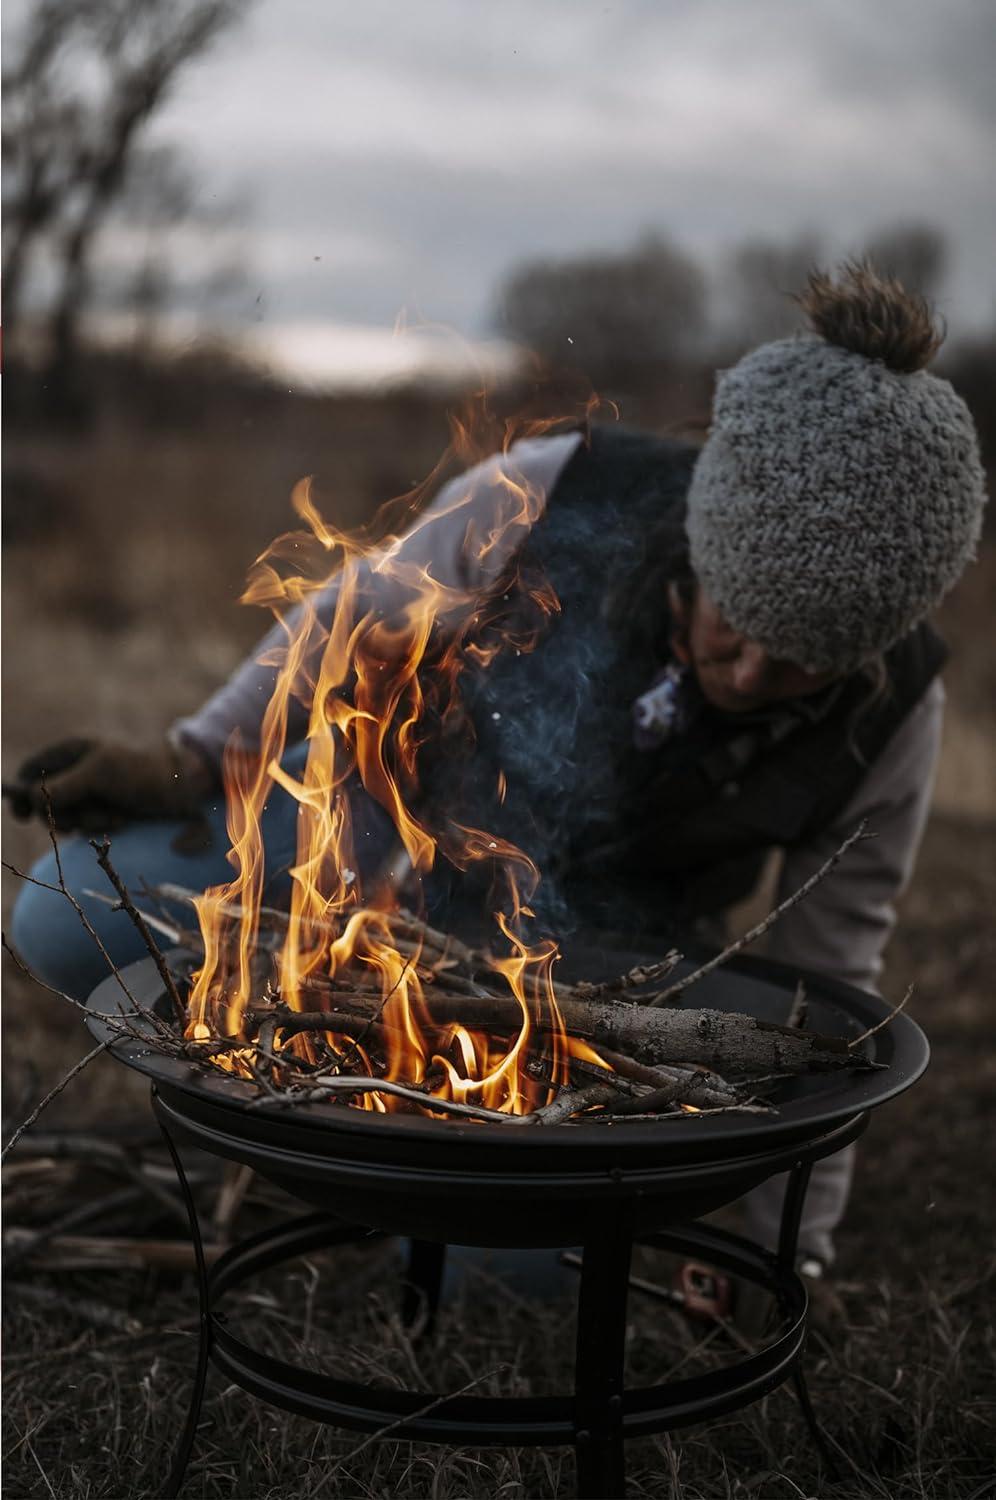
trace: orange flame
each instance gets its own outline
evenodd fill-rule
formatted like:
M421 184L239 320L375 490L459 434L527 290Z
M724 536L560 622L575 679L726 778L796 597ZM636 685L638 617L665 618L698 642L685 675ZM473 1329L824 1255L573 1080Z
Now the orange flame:
M292 1009L315 1009L313 979L380 986L387 1080L422 1086L442 1099L480 1103L508 1113L527 1113L566 1080L571 1055L600 1061L592 1049L567 1036L557 1007L552 976L559 950L551 940L528 943L523 932L540 874L524 852L497 835L454 821L430 828L419 802L419 758L427 741L460 725L460 678L486 668L504 650L530 651L559 603L546 580L521 578L513 567L519 544L540 515L545 500L511 470L491 471L487 515L476 509L474 483L458 486L446 503L420 516L415 510L443 463L425 485L391 506L395 529L375 546L373 530L351 534L337 530L320 514L308 479L295 486L292 506L307 528L279 538L255 561L242 601L269 606L283 630L285 643L267 659L277 677L262 723L258 750L230 743L223 764L233 879L204 893L196 903L206 953L190 997L188 1037L245 1037L245 1017L268 977ZM425 875L440 854L461 871L484 860L503 878L504 897L495 918L510 952L490 962L518 1004L518 1032L499 1041L485 1030L435 1022L424 995L419 943L403 954L386 917L398 907L391 880L363 878L354 844L354 795L359 787L387 813L412 871ZM258 956L264 863L261 815L275 785L298 803L297 843L286 928L273 976L261 975ZM449 454L468 464L525 436L542 435L555 423L504 424L499 444L485 396L479 396L466 417L453 420ZM299 780L281 767L294 699L308 707L307 760ZM447 577L437 561L442 524L449 536L462 523L462 558L473 560L474 585L459 566ZM225 1053L223 1066L251 1074L252 1037L246 1036L247 1050ZM376 1111L399 1107L395 1096L369 1093L359 1103ZM334 584L337 598L331 621L323 624L319 597ZM331 1045L365 1058L362 1048L336 1034L330 1017ZM303 1033L285 1043L299 1057L309 1056L310 1044ZM542 1077L524 1067L541 1052Z

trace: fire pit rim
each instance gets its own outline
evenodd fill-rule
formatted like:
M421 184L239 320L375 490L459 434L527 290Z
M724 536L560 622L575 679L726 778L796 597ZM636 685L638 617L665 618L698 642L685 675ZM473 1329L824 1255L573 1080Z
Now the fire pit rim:
M334 1105L310 1104L284 1108L259 1100L251 1085L221 1073L216 1079L194 1065L142 1047L138 1041L119 1037L96 1016L85 1021L95 1039L110 1042L109 1052L119 1061L151 1078L156 1084L247 1120L257 1118L261 1128L281 1126L281 1133L300 1139L302 1151L344 1150L347 1140L404 1142L414 1148L445 1143L456 1149L500 1147L502 1151L576 1150L583 1145L601 1155L605 1148L653 1147L687 1158L733 1146L740 1150L812 1135L889 1100L913 1084L929 1064L929 1045L921 1028L905 1014L898 1014L869 1041L870 1060L887 1065L884 1069L820 1075L827 1087L792 1100L786 1117L723 1115L613 1123L571 1122L557 1127L497 1124L350 1109ZM874 1026L888 1016L891 1008L882 998L823 975L803 975L812 998L835 1006L845 1033ZM774 983L791 995L801 971L768 959L740 956L725 966L725 972ZM144 1004L155 1004L161 997L161 983L151 957L121 971ZM121 988L111 975L90 996L90 1008L114 1016L122 1006Z

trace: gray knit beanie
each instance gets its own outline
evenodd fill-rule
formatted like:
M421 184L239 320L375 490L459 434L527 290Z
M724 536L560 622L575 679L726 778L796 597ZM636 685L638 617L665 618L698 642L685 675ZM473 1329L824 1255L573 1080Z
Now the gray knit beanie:
M694 573L728 622L774 655L815 671L848 672L899 640L941 600L975 553L985 500L984 479L972 417L949 383L923 370L940 341L924 303L865 267L850 265L836 286L827 276L813 276L803 302L816 332L762 345L720 376L710 435L697 461L689 491L687 527Z

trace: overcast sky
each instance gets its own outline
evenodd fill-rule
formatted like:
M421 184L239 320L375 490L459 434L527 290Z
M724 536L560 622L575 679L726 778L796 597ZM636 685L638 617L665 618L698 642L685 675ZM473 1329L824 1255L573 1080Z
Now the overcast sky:
M952 255L943 308L955 331L988 326L996 313L996 196L992 189L996 59L996 9L989 0L434 0L257 0L209 56L188 71L155 124L153 136L185 147L208 194L241 195L248 206L244 242L252 282L242 310L265 330L317 346L334 325L349 327L354 349L386 339L402 307L473 337L487 334L495 287L504 271L525 257L624 246L647 227L662 231L712 265L738 240L820 231L832 250L854 250L868 232L897 220L934 221L950 235Z

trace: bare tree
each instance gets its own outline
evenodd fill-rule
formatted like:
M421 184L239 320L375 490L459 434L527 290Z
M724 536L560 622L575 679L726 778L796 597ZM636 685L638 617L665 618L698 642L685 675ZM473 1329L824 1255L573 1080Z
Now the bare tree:
M761 241L746 242L735 249L729 258L725 285L728 307L726 318L729 331L727 335L734 345L744 348L789 335L801 323L801 315L793 297L804 288L808 274L820 261L820 244L815 234L805 234L787 242Z
M628 251L529 262L513 272L499 291L497 322L556 368L578 367L599 387L634 387L685 358L700 336L704 321L704 282L698 267L689 257L657 235L647 235Z
M63 399L73 388L78 350L80 317L88 296L94 243L127 179L128 165L144 128L187 63L204 52L241 11L235 0L38 0L26 21L17 57L4 78L7 242L4 264L6 322L16 330L30 259L44 242L55 267L55 289L49 319L50 391Z

